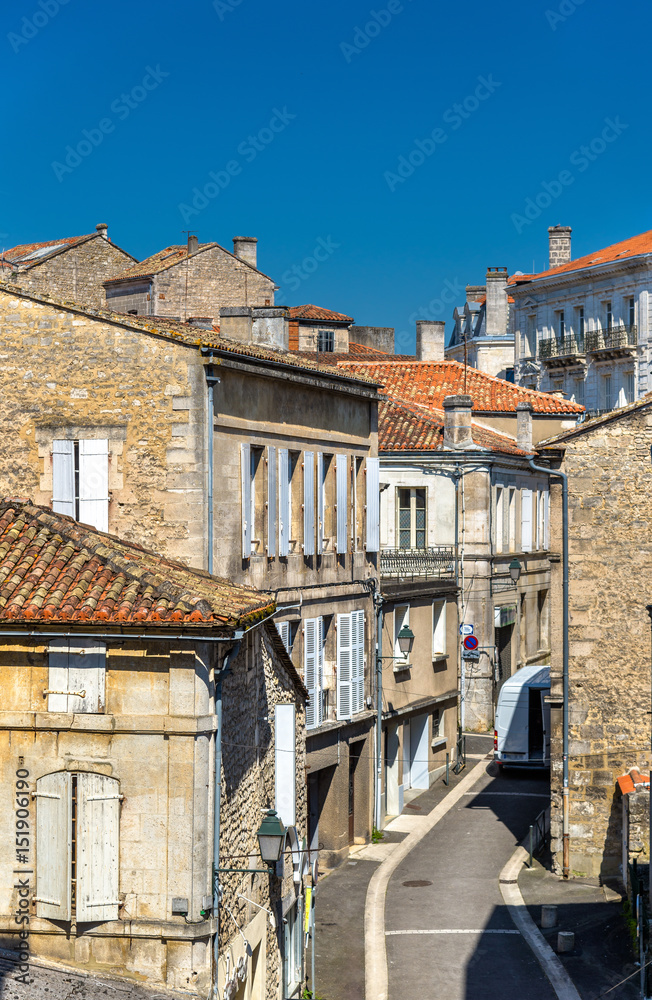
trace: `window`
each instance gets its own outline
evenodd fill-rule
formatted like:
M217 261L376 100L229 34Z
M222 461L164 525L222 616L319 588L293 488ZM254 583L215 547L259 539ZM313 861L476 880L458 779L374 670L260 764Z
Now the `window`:
M336 459L336 548L338 553L346 553L348 549L349 536L348 531L348 495L349 475L348 458L346 454L337 454Z
M577 404L584 405L585 403L585 379L581 377L573 379L574 393L573 391L574 400Z
M504 496L505 492L503 487L499 486L496 489L496 502L495 525L495 544L496 552L503 552L504 532Z
M549 548L549 492L547 489L541 491L539 495L538 514L539 523L538 524L538 547L545 550Z
M351 612L337 615L337 719L347 719L364 708L364 610L356 610Z
M612 305L611 301L606 301L605 306L606 328L608 331L612 329L613 323L613 316Z
M334 352L334 330L318 330L318 352Z
M514 368L505 368L505 381L512 383L515 381L514 374Z
M558 379L552 382L552 388L553 392L563 395L564 391L564 383L563 379Z
M259 540L256 536L257 487L257 475L262 455L264 449L246 444L241 444L241 492L242 514L242 557L247 560L255 551Z
M507 521L508 535L508 551L514 551L516 547L516 489L510 486L508 493L508 517Z
M293 997L298 990L303 978L303 936L302 917L303 911L302 898L300 897L291 906L284 916L283 953L283 997Z
M305 556L315 554L315 518L314 495L314 453L306 451L304 455L303 470L303 552Z
M119 783L116 778L89 772L77 773L66 771L44 775L36 781L36 892L37 916L55 920L85 922L100 922L117 919L119 902Z
M631 296L628 300L628 324L631 329L635 328L636 323L635 312L635 298Z
M274 719L275 772L275 809L281 821L286 827L296 825L296 777L295 704L277 704L275 708Z
M624 389L627 404L635 402L635 373L632 371L624 373Z
M288 449L278 448L278 519L279 541L279 557L287 557L290 550L290 537L292 529L291 492L291 474L292 470L291 459Z
M612 374L604 374L600 380L600 409L607 411L613 408Z
M332 506L329 502L329 471L331 466L332 456L317 452L317 553L321 554L325 551L332 536Z
M447 651L446 620L446 601L438 601L433 603L433 624L432 635L433 647L432 651L433 661L445 656Z
M399 548L404 549L421 549L426 547L426 489L418 489L398 488L398 526Z
M585 324L584 307L582 306L577 308L577 327L579 338L583 341L585 330Z
M91 440L54 440L52 452L53 480L53 511L65 514L76 520L91 525L101 531L108 531L108 439Z
M433 742L445 738L444 714L444 710L437 708L432 712L432 738Z
M565 335L565 315L564 310L560 310L556 312L557 326L557 337L561 340Z
M537 596L538 616L538 649L547 649L549 646L548 631L548 591L539 591Z
M526 317L522 348L523 357L529 358L534 356L534 347L536 340L536 315L533 314Z
M394 610L394 650L393 655L395 658L394 668L405 668L409 666L408 660L409 656L401 652L398 637L400 632L404 626L409 626L409 614L410 610L409 605L404 606L396 606Z
M281 639L288 655L290 655L293 647L297 626L295 623L288 621L276 622L275 625Z
M57 639L50 643L48 653L48 712L100 714L104 712L105 704L105 646L89 640L75 640Z
M533 492L530 488L521 489L521 548L523 552L529 552L532 550L533 534Z
M309 701L306 707L306 729L317 728L323 721L323 675L324 653L324 623L322 617L304 620L304 682L309 694Z
M266 553L269 559L276 556L277 531L278 514L277 501L277 448L270 445L267 449L267 538Z

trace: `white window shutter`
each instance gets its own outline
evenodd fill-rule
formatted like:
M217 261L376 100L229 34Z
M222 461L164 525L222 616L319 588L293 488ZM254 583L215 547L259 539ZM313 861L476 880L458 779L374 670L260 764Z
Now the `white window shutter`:
M357 552L357 526L358 508L357 485L357 460L354 456L352 459L352 513L351 536L351 552Z
M446 602L437 602L433 604L433 657L446 654L446 617L447 607Z
M48 653L48 690L56 693L48 695L48 712L68 712L69 670L69 647L67 639L55 639L50 642Z
M291 526L290 520L291 512L290 501L289 456L288 449L282 449L278 450L279 509L278 513L279 525L279 557L288 557Z
M532 505L533 491L527 487L521 490L521 547L523 552L530 552L532 549L533 532L532 515Z
M75 713L98 713L104 711L105 699L105 663L106 649L104 645L82 640L70 643L68 651L68 711ZM80 692L84 692L83 698Z
M267 549L267 557L274 557L276 553L277 515L277 474L276 447L268 446L268 488L267 511L268 526Z
M52 450L53 494L53 508L54 512L67 515L74 518L76 513L75 500L74 441L54 440Z
M315 522L314 499L314 453L306 451L304 455L303 473L304 491L303 502L304 526L303 555L313 555L315 551Z
M348 549L348 460L347 454L337 454L336 459L336 483L337 505L337 553L346 553Z
M550 497L549 490L546 489L543 494L544 502L544 547L547 551L550 546L550 530L549 515L550 503L549 505Z
M320 619L314 618L304 620L304 683L309 695L309 701L306 707L306 728L310 729L319 725L319 714L318 703L320 699L318 687L319 665L319 647Z
M108 509L109 505L108 486L108 440L79 440L79 521L92 525L100 531L108 531Z
M77 777L77 877L76 914L78 922L114 920L118 918L119 864L119 783L117 779L102 774L81 772Z
M365 615L363 610L355 610L351 614L352 654L352 677L351 681L352 701L352 713L363 711L364 706L364 668L365 634Z
M337 719L347 719L351 717L352 711L352 618L351 613L337 614Z
M323 681L324 655L324 626L323 617L318 617L317 652L317 682L316 711L317 725L321 725L323 721L323 707L322 703Z
M294 826L296 822L296 753L295 730L295 704L276 704L275 709L275 730L274 734L275 752L275 805L276 811L284 826Z
M378 552L379 546L379 459L375 457L368 457L366 463L366 547L368 552Z
M290 653L290 622L276 622L275 625L280 637L287 652Z
M317 453L317 548L316 550L319 555L323 552L324 530L325 502L324 473L324 458L323 453Z
M36 888L37 916L57 920L71 920L71 877L72 817L71 773L61 771L45 775L36 781Z
M247 559L251 557L252 537L251 512L251 450L249 444L241 444L241 506L242 528L242 558Z

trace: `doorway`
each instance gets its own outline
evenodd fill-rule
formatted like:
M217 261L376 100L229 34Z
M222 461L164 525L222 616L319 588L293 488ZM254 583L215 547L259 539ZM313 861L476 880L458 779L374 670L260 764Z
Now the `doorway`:
M495 693L495 699L497 704L498 694L503 684L512 674L512 640L514 628L513 623L502 627L495 627L495 643L497 651L497 663Z
M399 745L398 724L387 726L385 733L385 811L387 816L396 816L400 814L399 789Z
M428 769L428 714L413 717L410 721L409 738L409 754L410 758L409 771L409 786L414 789L425 789L429 788Z
M349 781L348 804L349 836L349 845L353 845L355 836L355 774L363 745L362 740L360 742L349 744Z
M530 760L544 760L544 734L543 697L543 690L535 688L529 688L528 721L528 756Z

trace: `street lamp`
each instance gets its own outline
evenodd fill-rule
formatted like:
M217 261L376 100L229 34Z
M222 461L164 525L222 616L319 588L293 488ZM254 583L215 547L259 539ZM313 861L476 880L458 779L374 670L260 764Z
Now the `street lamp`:
M274 809L268 809L257 832L261 857L264 863L271 867L279 860L285 839L286 831Z
M517 584L521 575L522 567L519 560L515 558L509 563L509 570L510 576L513 582Z
M400 652L406 657L409 655L412 649L415 636L407 624L404 624L397 636L398 644Z

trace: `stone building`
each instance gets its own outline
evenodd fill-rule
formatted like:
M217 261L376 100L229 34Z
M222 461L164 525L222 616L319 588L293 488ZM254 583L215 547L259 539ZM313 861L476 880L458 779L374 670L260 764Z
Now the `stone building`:
M302 980L302 880L296 846L306 834L304 709L306 692L269 619L275 608L272 597L193 570L24 500L0 501L0 765L3 777L2 824L12 843L0 855L0 927L3 946L22 954L209 996L217 967L220 996L229 979L248 996L282 998L297 995ZM287 830L281 861L272 875L248 870L263 868L255 835L264 811L274 807ZM219 873L220 897L214 883L214 865L247 870Z
M514 382L514 335L512 305L514 301L507 289L508 276L506 267L489 267L486 274L486 284L482 286L466 285L466 302L454 310L454 329L445 353L446 359L465 363L486 373Z
M269 307L274 305L275 282L257 268L257 239L252 237L237 237L233 239L233 253L214 242L200 244L196 236L190 234L187 244L167 247L138 264L114 274L104 281L107 306L113 310L130 314L173 318L183 322L199 317L210 326L219 324L220 308L225 307Z
M308 734L311 845L320 847L324 865L344 859L351 844L369 838L372 824L373 710L374 591L377 587L378 529L377 391L373 380L288 351L287 312L261 320L250 309L223 310L222 324L233 336L156 317L137 317L63 304L4 284L0 289L4 384L0 423L0 493L29 493L36 502L238 583L274 592L284 641L311 694ZM270 330L285 348L255 341L270 339Z
M101 307L105 301L103 283L106 279L134 266L136 259L111 241L108 236L108 226L102 223L97 225L95 233L45 242L23 244L3 251L0 268L3 280L14 282L23 288L93 307Z
M649 395L641 401L590 420L542 445L538 457L568 475L570 587L569 713L570 871L591 876L615 877L622 874L622 805L615 788L618 777L633 767L650 773L650 622L645 606L651 603L652 551L648 540L652 523L652 493L650 489L650 445L652 430L652 399ZM561 563L553 563L552 587L553 642L552 647L552 849L560 868L562 863L562 646ZM552 479L551 524L553 551L562 551L561 487Z
M571 256L571 228L558 226L549 228L549 267L538 274L512 274L508 288L514 303L514 326L516 341L516 379L520 384L564 395L586 406L589 416L637 401L652 387L649 382L651 313L650 296L652 248L652 230L573 260Z

